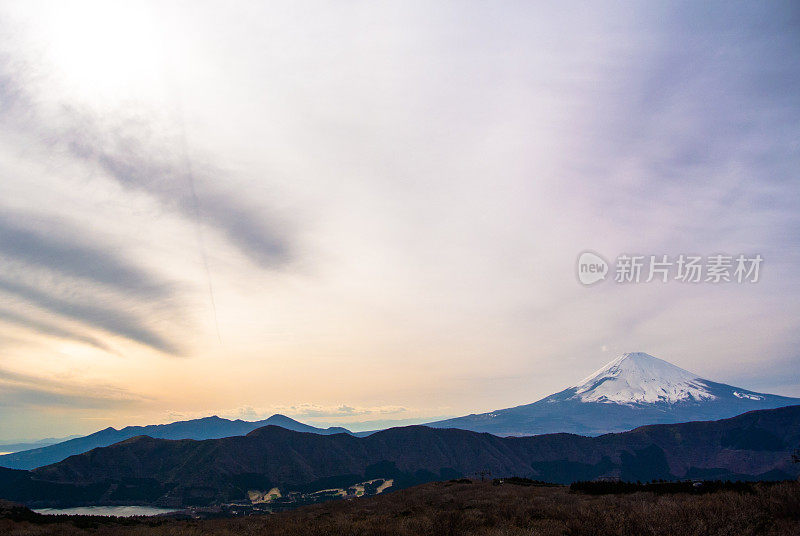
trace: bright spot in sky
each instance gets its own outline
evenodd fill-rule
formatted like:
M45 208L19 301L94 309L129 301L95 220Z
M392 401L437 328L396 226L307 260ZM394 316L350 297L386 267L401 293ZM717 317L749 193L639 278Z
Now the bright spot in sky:
M44 52L46 59L52 62L58 81L64 84L64 89L82 99L93 100L97 99L117 101L157 91L163 79L165 50L161 22L145 3L92 1L56 3L39 18L40 30L47 35L48 48Z

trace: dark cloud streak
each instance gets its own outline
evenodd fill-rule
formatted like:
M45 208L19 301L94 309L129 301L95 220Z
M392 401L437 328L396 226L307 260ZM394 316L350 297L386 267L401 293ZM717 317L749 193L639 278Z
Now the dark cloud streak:
M108 249L90 245L62 221L48 221L35 228L29 223L34 220L27 215L0 214L0 256L8 261L18 263L26 268L34 267L55 275L56 281L90 295L81 302L56 296L40 285L31 286L18 281L18 277L9 276L4 280L0 279L0 288L44 309L131 339L171 354L178 353L177 346L150 329L145 322L125 310L125 304L131 301L154 303L167 303L175 296L175 285L137 267ZM85 336L41 320L14 312L0 310L0 319L23 326L43 334L77 341L108 351L108 346L94 338ZM101 298L103 287L123 295L113 301L104 298L108 306L95 305Z
M153 330L146 322L119 307L109 308L56 296L25 284L0 279L0 290L17 296L44 309L88 324L135 341L172 355L180 355L178 346Z
M54 110L40 105L32 80L38 66L20 64L18 59L0 51L0 120L5 128L13 128L34 136L48 147L98 167L123 187L148 194L166 207L177 211L187 218L195 219L198 214L203 223L219 231L250 260L262 268L279 268L291 260L293 236L288 226L269 213L269 207L253 203L254 195L225 188L225 174L219 167L195 157L190 170L186 163L188 151L182 151L180 140L161 137L156 139L154 133L170 129L141 109L119 110L125 114L94 114L88 110L65 102ZM198 202L194 201L189 185L195 183Z
M75 156L98 166L124 187L145 192L159 200L163 205L178 211L187 218L195 219L220 231L246 256L263 268L277 268L290 260L290 239L288 231L267 218L258 208L249 205L242 199L219 187L224 182L222 173L209 164L194 164L194 172L180 162L181 158L177 153L156 145L150 138L148 126L135 121L122 122L111 128L105 127L85 115L72 117L73 130L65 138L68 149Z
M93 247L71 236L67 236L63 233L64 225L58 222L48 226L50 232L39 232L19 225L16 221L29 221L24 217L13 218L7 215L0 214L0 254L33 265L48 269L64 275L75 277L101 284L146 298L163 298L172 294L172 286L133 266L129 262L114 255L109 250ZM55 232L56 226L63 232Z
M0 309L0 321L17 325L44 335L73 341L83 343L108 352L112 351L109 346L95 338L77 333L71 330L40 320L8 310Z

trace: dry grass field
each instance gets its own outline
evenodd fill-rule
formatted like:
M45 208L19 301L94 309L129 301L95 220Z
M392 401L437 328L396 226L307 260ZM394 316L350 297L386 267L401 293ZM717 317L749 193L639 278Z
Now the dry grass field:
M506 484L437 482L370 498L329 502L271 515L211 520L60 518L32 516L24 511L11 512L7 507L0 525L0 534L7 536L60 535L92 535L223 536L260 535L269 536L492 535L501 536L534 535L638 536L647 535L778 535L800 535L800 483L755 484L751 492L724 491L702 494L658 494L643 492L615 495L590 495L570 492L567 487L543 487Z

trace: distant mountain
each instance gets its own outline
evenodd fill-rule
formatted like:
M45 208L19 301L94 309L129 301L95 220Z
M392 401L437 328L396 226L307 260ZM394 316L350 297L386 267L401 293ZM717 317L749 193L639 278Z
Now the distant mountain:
M800 443L800 406L758 411L719 421L645 426L629 432L592 437L558 434L527 437L502 437L454 429L437 429L420 426L388 429L360 439L346 434L327 435L300 433L269 425L243 436L199 441L155 439L141 436L71 457L59 463L31 471L0 470L0 498L41 505L96 504L149 504L176 506L246 500L252 490L262 493L276 486L282 492L327 489L375 478L393 479L397 487L489 471L494 476L520 476L561 483L605 477L639 480L690 478L736 479L791 479L800 475L800 464L791 463L791 450Z
M138 426L129 426L119 430L110 427L92 434L48 446L0 456L0 467L16 469L31 469L58 462L70 456L83 453L98 447L104 447L137 436L146 435L154 438L171 439L212 439L244 435L263 426L272 425L295 431L322 434L350 433L347 429L339 427L319 428L304 424L283 415L277 414L260 421L229 420L215 416L160 425Z
M645 353L625 353L576 385L531 404L434 422L426 425L439 428L456 428L502 435L529 435L565 432L591 436L628 430L648 424L674 423L698 420L713 420L731 417L748 411L781 407L800 404L800 399L760 393L711 381Z
M72 435L67 437L57 438L47 438L28 442L6 443L0 443L0 452L10 452L10 453L39 448L59 443L83 436L77 435Z

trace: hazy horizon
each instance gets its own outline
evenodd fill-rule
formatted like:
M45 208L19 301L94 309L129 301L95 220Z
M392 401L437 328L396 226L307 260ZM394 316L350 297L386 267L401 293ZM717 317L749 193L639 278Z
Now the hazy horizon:
M278 412L310 424L352 428L380 422L418 422L527 404L574 384L623 352L644 351L713 381L784 396L800 396L800 146L800 8L793 2L754 4L659 2L566 4L455 2L302 2L1 2L0 17L0 323L0 441L27 440L214 415L255 421ZM591 250L614 262L620 255L761 255L763 262L757 283L579 283L576 258Z

